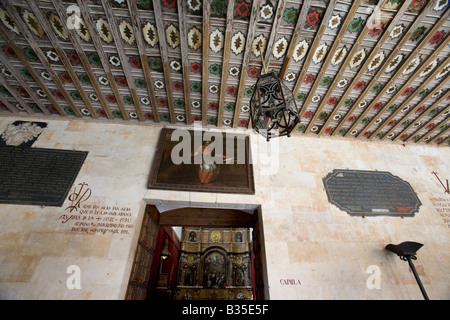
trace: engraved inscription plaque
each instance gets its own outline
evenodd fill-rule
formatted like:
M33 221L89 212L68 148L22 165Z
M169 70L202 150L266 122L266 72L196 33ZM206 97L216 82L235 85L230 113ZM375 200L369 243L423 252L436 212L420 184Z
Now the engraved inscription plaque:
M7 146L0 146L0 203L9 204L34 205L57 206L62 206L65 199L86 157L88 152L82 151L63 150L38 148L23 148Z
M396 176L388 172L380 171L348 170L336 169L323 178L324 185L328 198L329 202L351 215L366 216L378 216L382 215L391 216L414 216L414 212L418 212L421 202L409 183Z

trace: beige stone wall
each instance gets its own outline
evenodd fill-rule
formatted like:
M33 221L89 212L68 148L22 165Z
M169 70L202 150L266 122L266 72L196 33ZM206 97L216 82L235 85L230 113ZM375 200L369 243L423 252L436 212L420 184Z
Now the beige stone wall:
M257 148L260 152L268 146L264 140L250 131L254 161L256 195L216 194L147 190L146 185L160 128L156 126L106 124L101 122L46 120L48 126L33 147L70 149L90 152L73 186L86 182L92 190L92 196L83 203L90 210L97 206L109 218L113 212L131 213L131 221L117 233L108 232L91 234L75 229L74 219L64 223L61 214L67 214L70 203L68 198L62 207L48 207L0 205L0 299L123 299L125 293L145 203L173 206L191 206L248 209L260 207L263 220L269 294L271 299L423 299L407 263L384 249L387 244L413 240L424 244L415 263L430 299L449 299L450 285L449 227L448 216L440 205L450 205L450 196L445 193L432 171L436 171L442 179L450 179L450 149L425 146L323 138L297 135L269 142L274 154L268 160L257 157ZM321 179L334 169L354 169L387 171L409 182L422 202L419 212L413 217L352 217L328 202ZM81 271L81 289L67 289L66 280L72 275L66 271L69 265L78 265ZM380 289L369 289L366 284L374 267L380 271ZM0 121L0 133L11 123L20 118L2 117ZM97 217L88 211L85 216Z

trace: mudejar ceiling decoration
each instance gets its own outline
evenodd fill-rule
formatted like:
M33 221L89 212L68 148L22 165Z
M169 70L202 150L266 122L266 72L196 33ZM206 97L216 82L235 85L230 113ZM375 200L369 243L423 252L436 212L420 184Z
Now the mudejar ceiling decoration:
M438 146L450 146L448 76L450 69L448 33L450 29L449 0L297 0L204 0L5 0L0 2L0 114L60 119L100 120L120 123L159 124L191 127L197 120L207 127L251 128L250 101L255 89L254 85L263 72L263 61L269 72L274 72L293 93L300 119L291 133L414 143L427 143Z

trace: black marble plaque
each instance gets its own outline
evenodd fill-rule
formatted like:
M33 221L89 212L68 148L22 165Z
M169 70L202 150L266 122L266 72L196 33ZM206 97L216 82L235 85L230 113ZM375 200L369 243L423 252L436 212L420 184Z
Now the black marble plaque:
M39 148L25 148L6 146L0 146L0 203L9 204L56 206L62 206L65 199L86 157L88 152L82 151L63 150Z
M409 183L396 176L388 172L380 171L348 170L336 169L323 178L323 181L329 202L351 215L366 216L377 216L381 215L396 216L414 216L414 212L418 212L421 202Z

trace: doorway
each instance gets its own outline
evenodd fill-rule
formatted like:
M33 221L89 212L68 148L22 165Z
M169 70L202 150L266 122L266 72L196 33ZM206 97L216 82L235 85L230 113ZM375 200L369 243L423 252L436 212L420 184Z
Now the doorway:
M173 285L174 270L178 267L178 258L181 252L179 245L174 236L173 226L180 227L232 228L251 228L252 275L253 299L258 300L268 299L267 276L264 245L263 230L260 208L249 211L230 209L202 208L187 207L173 209L161 212L156 206L150 204L146 206L129 281L125 299L130 300L147 300L164 298L161 292L157 292L155 284L163 282ZM172 260L162 259L167 252ZM164 272L155 273L156 269ZM170 292L164 297L169 298ZM166 252L161 255L163 248Z

